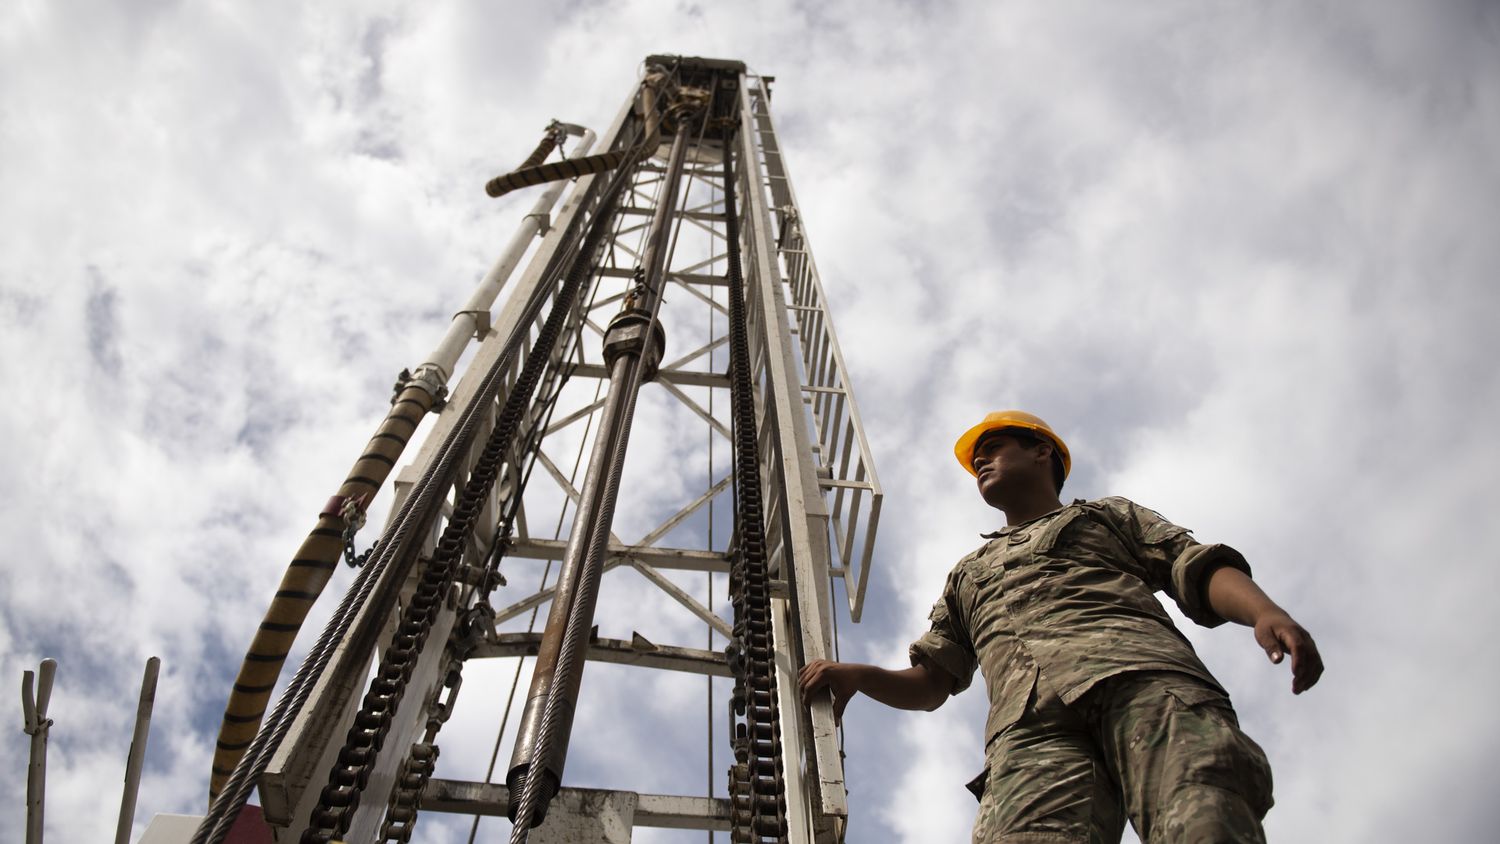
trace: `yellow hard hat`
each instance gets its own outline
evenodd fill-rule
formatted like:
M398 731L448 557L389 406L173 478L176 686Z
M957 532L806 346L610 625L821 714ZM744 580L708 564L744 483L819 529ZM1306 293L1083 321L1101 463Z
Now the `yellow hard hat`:
M972 465L975 446L983 435L990 432L1010 428L1026 429L1044 437L1054 445L1062 461L1064 479L1071 471L1071 456L1066 445L1044 420L1032 414L1017 410L1005 410L988 413L981 422L967 430L955 444L954 453L961 465L972 475L977 475Z

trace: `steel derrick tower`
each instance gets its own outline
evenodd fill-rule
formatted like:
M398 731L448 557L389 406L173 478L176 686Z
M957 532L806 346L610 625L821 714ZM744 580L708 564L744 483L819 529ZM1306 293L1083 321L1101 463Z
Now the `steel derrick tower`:
M771 117L769 83L736 61L652 55L616 119L598 138L580 127L555 122L521 167L488 183L491 196L548 183L510 246L427 361L402 376L388 416L294 558L239 673L219 737L209 810L193 840L220 841L255 789L278 841L406 841L429 812L511 818L511 842L630 841L633 826L724 831L731 842L841 841L848 813L839 740L828 697L807 708L798 701L795 673L809 660L834 656L838 615L860 620L882 495ZM679 760L698 792L652 792L639 770L589 769L608 789L575 787L565 768L571 751L615 741L651 703L662 673L706 675L699 703L657 733L663 743L711 732L708 754ZM291 642L343 555L359 564L353 583L277 701L270 697ZM470 719L497 735L487 770L449 774L440 758L445 737ZM369 501L393 473L394 503L379 541L357 559L351 550ZM590 686L587 665L619 663L627 682ZM496 314L490 308L526 250L532 255ZM427 412L438 414L420 449L404 448ZM607 735L587 712L617 712ZM478 840L495 840L506 825L489 819ZM472 356L448 393L457 363L472 342Z

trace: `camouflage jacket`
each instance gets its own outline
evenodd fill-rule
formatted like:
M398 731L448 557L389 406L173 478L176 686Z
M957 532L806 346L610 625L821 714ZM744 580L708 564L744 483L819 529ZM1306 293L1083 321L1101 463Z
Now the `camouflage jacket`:
M1224 622L1205 601L1204 576L1223 564L1251 573L1242 555L1228 546L1195 542L1189 531L1126 499L1113 497L1090 502L1080 500L1039 518L986 535L989 542L960 561L949 574L942 598L932 607L931 629L909 647L913 665L924 659L956 677L954 695L970 685L976 665L983 671L990 702L986 741L1019 719L1038 675L1070 704L1100 680L1130 670L1169 670L1183 672L1220 687L1152 593L1165 590L1188 618L1209 628Z

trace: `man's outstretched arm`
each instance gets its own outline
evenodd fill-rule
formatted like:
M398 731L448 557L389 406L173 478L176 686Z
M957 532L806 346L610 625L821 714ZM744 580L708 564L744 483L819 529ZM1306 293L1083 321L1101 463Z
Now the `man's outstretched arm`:
M848 702L857 693L863 693L887 706L911 710L932 710L938 708L952 692L956 680L948 673L924 660L911 668L894 671L872 665L815 660L804 667L798 678L804 705L810 705L815 694L826 687L833 695L835 716L840 718Z
M1292 658L1293 692L1299 694L1315 685L1323 671L1323 664L1316 645L1308 632L1264 593L1248 575L1236 568L1226 565L1213 570L1208 579L1205 592L1210 608L1224 619L1254 628L1255 641L1265 650L1270 661L1279 665L1288 652Z

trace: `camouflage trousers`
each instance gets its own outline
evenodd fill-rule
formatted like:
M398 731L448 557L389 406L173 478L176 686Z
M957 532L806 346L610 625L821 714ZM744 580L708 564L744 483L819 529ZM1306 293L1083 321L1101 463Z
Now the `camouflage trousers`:
M1071 705L1065 704L1039 679L1022 719L989 742L986 772L970 787L983 793L972 840L977 844L1016 842L1120 842L1127 816L1145 844L1265 841L1260 821L1272 805L1270 769L1263 752L1241 729L1225 694L1196 678L1171 671L1140 671L1117 675L1102 681Z

